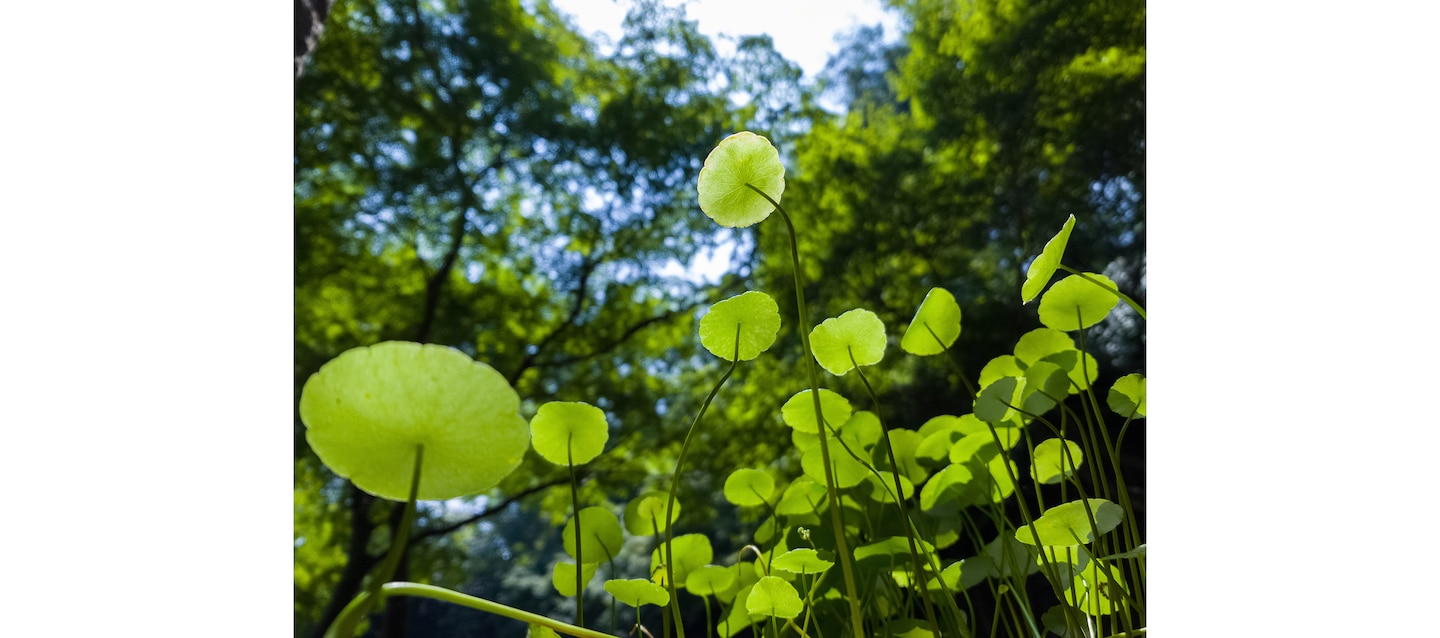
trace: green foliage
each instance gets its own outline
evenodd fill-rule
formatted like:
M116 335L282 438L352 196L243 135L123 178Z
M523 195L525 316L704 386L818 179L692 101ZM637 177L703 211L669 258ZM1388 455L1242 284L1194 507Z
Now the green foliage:
M811 390L803 390L792 396L781 408L783 422L798 432L816 434L820 432L815 412L812 406ZM823 388L819 390L821 413L828 429L832 429L848 421L853 412L849 401L837 393Z
M919 356L939 354L952 345L960 334L962 313L960 307L951 293L941 288L934 288L929 291L917 310L914 318L906 330L901 341L901 348L907 352Z
M746 599L746 609L749 614L791 619L798 616L804 609L803 603L793 585L778 577L772 576L765 576L758 581Z
M576 595L576 563L557 562L553 568L552 583L556 591L561 595L567 597L572 597ZM599 568L599 563L587 563L581 567L580 583L582 587L592 581Z
M1130 374L1117 379L1107 396L1107 401L1110 408L1122 416L1129 417L1146 417L1146 393L1145 389L1146 381L1144 375Z
M645 579L612 579L605 582L604 589L621 602L632 607L639 607L643 605L654 605L663 606L669 603L670 599L669 593L663 588Z
M1060 265L1061 259L1075 224L1075 218L1072 213L1067 219L1060 232L1046 243L1040 255L1033 260L1027 270L1026 277L1022 287L1022 303L1029 303L1040 293L1049 282Z
M731 227L747 227L764 220L774 209L774 205L755 192L752 187L760 190L772 200L779 202L785 187L784 168L780 161L778 150L766 138L746 130L726 137L707 157L698 178L699 205L702 211L721 225Z
M875 365L883 359L886 342L885 325L874 313L863 309L855 309L824 321L812 330L810 339L816 361L830 373L839 376L845 374L855 367Z
M611 560L619 554L624 543L624 538L619 521L611 511L603 507L596 506L580 510L577 515L567 522L561 534L566 554L575 559L577 550L575 519L580 520L579 550L587 564L596 564Z
M715 304L700 322L699 334L702 345L714 355L728 361L735 360L738 345L739 361L753 360L773 344L781 323L777 305L773 298L763 292L749 291Z
M475 493L492 487L517 467L528 445L529 429L518 414L519 397L501 375L492 368L448 347L402 342L385 342L371 347L352 349L324 366L306 382L298 406L308 442L330 469L368 492L392 500L407 500L418 447L426 447L418 499L442 500Z
M663 533L681 514L681 504L677 501L671 511L671 517L667 520L666 511L669 498L668 491L650 490L632 499L626 506L623 516L626 531L633 535L646 535Z
M1073 331L1090 327L1104 319L1119 302L1118 296L1079 275L1071 275L1052 286L1041 299L1039 310L1040 321L1054 330ZM1102 275L1087 272L1087 276L1113 289L1115 283Z
M774 478L768 473L762 470L746 468L741 468L732 472L725 482L724 489L725 498L730 502L738 506L759 506L766 503L775 486Z
M1071 546L1091 543L1099 535L1110 531L1119 525L1123 517L1123 510L1116 504L1104 499L1086 499L1067 503L1051 508L1034 521L1035 533L1026 527L1019 528L1015 535L1017 540L1030 545L1059 546Z
M540 407L530 422L531 443L537 453L552 463L565 466L587 463L602 453L609 434L603 410L582 402L549 402Z

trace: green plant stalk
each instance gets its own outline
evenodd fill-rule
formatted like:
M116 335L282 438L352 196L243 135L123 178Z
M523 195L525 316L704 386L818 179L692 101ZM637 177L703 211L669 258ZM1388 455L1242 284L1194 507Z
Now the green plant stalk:
M1080 277L1116 295L1129 306L1144 320L1146 320L1146 314L1143 308L1131 298L1115 288L1093 278L1084 273L1075 270L1062 264L1058 264L1058 268L1066 272Z
M925 615L932 628L938 633L940 626L929 598L926 593L928 560L922 562L919 553L900 480L901 469L894 454L889 429L885 422L878 398L853 355L853 348L846 346L854 370L860 379L871 400L885 436L885 449L892 468L892 476L895 489L895 500L905 523L904 528L915 573L918 578L918 590ZM940 579L941 587L945 587L944 580ZM949 595L948 587L945 594Z
M325 638L351 638L360 621L380 598L379 594L384 583L392 578L404 551L415 516L416 506L423 456L423 445L417 445L415 463L412 473L411 488L399 528L394 531L391 546L384 560L365 591L352 600L335 619L325 633Z
M583 590L583 584L582 579L584 562L582 557L583 549L579 503L578 496L578 488L573 460L573 431L567 435L567 467L569 472L572 501L572 508L575 525L576 590L576 625L584 627Z
M433 599L458 605L532 624L538 624L560 633L581 638L614 638L614 636L597 631L575 626L540 615L481 598L471 596L436 586L407 582L393 582L382 585L381 596L409 596Z
M828 446L822 425L819 438L827 489L830 499L829 507L851 616L853 638L860 638L866 636L863 614L860 609L858 591L855 583L854 570L840 512L841 505L833 474ZM824 421L819 393L819 376L809 338L811 328L804 296L803 272L798 252L798 241L793 221L780 204L763 191L747 182L745 185L772 204L785 222L789 235L797 302L798 328L801 338L817 423L823 425Z
M978 390L965 374L958 361L953 359L953 355L949 355L950 350L929 326L928 323L922 322L922 324L935 341L949 356L945 357L965 385L973 400L978 396Z
M678 594L674 580L672 543L673 539L674 517L673 511L679 479L688 450L698 426L713 400L719 391L732 375L739 363L739 338L741 325L737 323L735 354L729 367L707 396L691 425L683 442L672 480L666 508L665 519L667 523L664 544L664 558L667 588L670 594L670 606L677 635L681 638L685 636L683 622L679 609Z

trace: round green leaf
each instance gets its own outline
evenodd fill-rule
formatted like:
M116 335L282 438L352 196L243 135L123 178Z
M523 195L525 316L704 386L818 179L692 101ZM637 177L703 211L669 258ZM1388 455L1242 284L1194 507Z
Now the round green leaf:
M677 587L683 587L692 571L711 563L713 559L713 549L707 536L698 533L679 536L672 538L672 548L674 559L673 569ZM654 583L664 586L666 577L664 566L665 545L662 541L652 553L650 569Z
M1000 423L1009 421L1019 415L1010 406L1019 404L1017 397L1023 396L1025 382L1025 378L1004 377L986 386L975 400L973 412L977 418L990 423Z
M1022 526L1015 532L1015 538L1026 545L1060 546L1071 546L1090 543L1094 538L1084 502L1072 501L1049 509L1033 523L1039 536L1038 543L1028 526ZM1123 510L1113 502L1103 499L1087 499L1095 519L1098 533L1103 534L1116 528L1123 518Z
M716 303L700 321L699 333L702 345L714 355L728 361L735 361L737 329L739 338L739 360L746 361L754 359L774 343L780 326L780 317L777 304L767 293L750 291Z
M723 489L726 500L738 506L761 506L767 501L775 486L774 478L767 472L757 469L742 468L732 472L726 480Z
M1102 567L1099 561L1091 561L1085 570L1074 578L1066 597L1076 607L1087 614L1093 616L1107 615L1123 609L1127 590L1123 576L1117 567L1112 564Z
M735 572L729 568L715 565L706 565L691 571L686 578L685 587L691 593L700 596L718 595L734 585L736 578Z
M418 446L424 445L418 500L445 500L491 489L519 465L529 444L529 428L519 413L520 398L499 372L450 347L393 341L349 350L323 366L305 382L299 403L299 415L306 428L307 441L325 465L369 494L396 501L408 500Z
M602 453L608 437L608 427L604 412L598 408L582 402L549 402L540 406L530 423L532 445L538 454L547 460L558 465L567 466L572 462L577 465L589 462Z
M566 597L572 597L576 595L576 563L557 562L552 572L552 584L560 595ZM591 582L599 567L599 563L588 563L583 566L581 573L583 584Z
M879 471L866 477L866 481L870 487L870 495L873 500L884 503L891 503L895 502L893 495L897 493L895 487L896 475L889 471ZM899 476L900 488L900 497L907 500L914 496L914 482L903 474Z
M1028 303L1038 295L1053 276L1059 265L1075 223L1075 218L1072 213L1067 219L1060 232L1048 241L1041 253L1028 267L1026 279L1022 286L1022 303Z
M1142 418L1146 416L1146 378L1139 374L1129 374L1117 380L1113 385L1107 397L1107 403L1111 409L1122 416L1133 418Z
M786 490L784 495L776 506L776 513L783 516L793 516L819 512L828 495L828 491L824 483L815 480L807 476L801 476L794 480Z
M902 337L900 345L905 352L920 356L928 356L942 353L953 344L961 332L961 310L952 294L946 290L938 287L931 289L919 307L915 316Z
M1054 363L1067 371L1070 382L1068 394L1076 394L1089 388L1091 384L1098 378L1098 362L1093 355L1077 350L1049 354L1040 361Z
M674 504L672 514L667 524L665 512L668 505L669 493L665 491L653 490L639 495L628 503L623 514L625 528L630 534L639 536L654 535L664 532L679 516L681 509L681 502L677 499Z
M1039 482L1046 484L1058 483L1062 477L1069 476L1083 464L1083 455L1079 446L1072 441L1055 438L1044 441L1037 445L1032 456L1033 467Z
M979 504L984 502L984 484L976 479L968 467L963 464L952 464L938 472L925 483L921 490L920 503L923 511L928 511L943 503L954 501L962 505Z
M841 446L839 438L831 437L827 440L835 485L841 489L847 489L858 485L870 475L870 469ZM822 450L817 447L802 454L802 468L806 476L823 485L825 481L825 474ZM851 450L860 453L859 442L845 441Z
M807 389L792 396L782 407L782 421L799 432L819 433L811 391ZM830 390L821 388L819 394L822 414L830 429L838 428L849 420L853 412L851 405L844 397Z
M611 579L604 582L604 589L619 601L629 606L637 608L644 605L666 606L670 600L669 593L665 588L644 579Z
M1046 356L1056 353L1075 350L1074 340L1065 332L1048 328L1038 328L1021 336L1014 349L1015 358L1028 367Z
M877 415L873 412L861 410L854 412L840 429L840 434L848 439L858 441L863 449L868 453L880 440L883 433L883 427ZM858 454L861 450L856 450Z
M865 366L872 365L882 360L886 344L885 326L874 312L862 309L855 309L826 320L812 330L810 337L812 351L816 360L830 373L841 377L857 365Z
M766 138L744 130L726 137L707 157L699 175L697 187L700 207L705 214L723 226L740 228L750 226L767 218L775 208L769 201L748 187L747 183L759 189L776 202L780 202L785 186L784 175L785 171L776 148Z
M818 552L813 549L793 549L775 558L772 565L773 568L797 574L814 574L822 572L834 565L833 562L819 558Z
M990 360L982 369L977 380L979 387L983 389L1002 377L1022 377L1024 372L1024 366L1019 359L1012 355L1001 355Z
M576 557L576 534L574 516L564 526L562 533L564 549L569 556L582 560L586 563L597 563L609 561L620 552L624 539L619 521L611 511L603 507L595 506L580 510L579 517L581 523L580 548L584 557Z
M1102 321L1119 303L1119 296L1077 275L1071 275L1056 283L1041 299L1038 312L1040 321L1048 327L1067 332L1086 328ZM1093 273L1085 273L1090 277L1114 288L1115 283L1105 276Z
M746 602L746 611L751 614L793 619L803 611L803 604L795 588L783 579L775 576L765 576L759 580L751 591Z
M1055 363L1047 361L1038 361L1026 369L1024 390L1020 395L1021 403L1017 404L1030 414L1042 415L1052 409L1066 397L1071 386L1067 372Z

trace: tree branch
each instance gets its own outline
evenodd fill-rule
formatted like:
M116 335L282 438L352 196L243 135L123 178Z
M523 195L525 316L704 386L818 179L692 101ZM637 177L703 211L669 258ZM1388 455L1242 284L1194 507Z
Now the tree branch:
M485 510L461 520L435 528L413 532L411 536L412 543L417 543L425 539L447 535L461 528L498 513L513 504L536 493L552 487L567 485L569 481L568 476L547 482L535 485L508 497L494 506L487 506Z

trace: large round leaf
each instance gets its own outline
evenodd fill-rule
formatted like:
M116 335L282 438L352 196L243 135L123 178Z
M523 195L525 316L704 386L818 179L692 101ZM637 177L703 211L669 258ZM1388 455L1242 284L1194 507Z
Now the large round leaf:
M589 462L602 453L608 437L608 428L604 412L598 408L582 402L549 402L540 406L530 423L532 445L538 454L547 460L558 465L567 466L572 462L577 465Z
M874 312L862 309L855 309L824 321L813 329L810 336L811 347L815 358L827 371L838 376L845 374L857 365L864 366L873 365L882 360L886 344L885 326Z
M791 619L799 615L803 610L803 604L798 593L792 585L781 578L774 576L764 576L757 582L747 598L746 609L749 614Z
M1077 275L1072 275L1056 283L1041 299L1038 311L1040 321L1048 327L1067 332L1086 328L1102 321L1119 303L1119 298L1116 294ZM1116 284L1107 277L1093 273L1085 273L1089 277L1113 288Z
M1032 456L1033 470L1040 483L1049 484L1057 483L1064 477L1071 476L1083 463L1083 455L1080 447L1076 443L1066 440L1054 438L1043 441L1037 445Z
M1028 303L1036 297L1044 288L1054 274L1061 262L1062 257L1075 223L1075 219L1072 213L1068 218L1059 233L1047 242L1040 255L1033 260L1027 270L1026 279L1022 286L1022 303Z
M837 487L841 489L847 489L862 483L870 474L870 469L862 462L863 456L858 459L845 449L840 438L830 437L827 442L833 478ZM824 453L818 446L802 454L802 469L805 474L821 485L825 485ZM861 452L858 442L845 439L844 444L858 456Z
M727 137L708 155L698 177L699 205L704 213L723 226L732 227L746 227L766 219L776 207L745 184L750 184L762 191L776 202L780 201L785 187L784 172L777 149L766 138L744 130Z
M773 568L797 574L814 574L822 572L835 564L831 561L820 558L817 550L805 548L806 549L793 549L775 558L772 565Z
M673 572L678 587L683 587L687 581L688 575L693 571L711 563L713 559L713 550L709 538L702 534L697 533L677 536L672 539L672 549L674 559ZM665 545L662 541L652 553L650 569L654 582L664 587L666 573L664 566Z
M572 597L576 595L576 564L567 562L557 562L552 573L552 584L560 595L567 597ZM592 580L599 567L599 563L586 563L581 570L581 577L582 587Z
M811 391L807 389L794 395L782 405L782 421L799 432L819 433ZM838 428L847 422L852 415L853 409L848 401L842 396L830 390L821 388L819 394L822 415L829 426L826 430Z
M576 539L575 516L569 520L562 531L564 550L570 556L586 563L595 563L606 562L618 555L624 542L624 538L619 521L611 511L603 507L595 506L580 510L578 517L581 523L580 540L580 548L583 556L576 556Z
M1110 408L1117 413L1128 418L1144 418L1146 414L1146 378L1139 374L1129 374L1117 380L1112 386L1107 398L1107 402Z
M670 602L669 592L664 588L644 579L611 579L604 583L604 589L622 603L636 608L647 604L651 605L664 606Z
M529 428L519 413L520 398L498 371L449 347L403 342L388 342L349 350L322 367L304 384L298 409L310 446L330 469L370 494L402 502L409 497L417 447L424 445L418 500L442 500L477 493L495 486L520 463L529 444Z
M1016 357L1012 355L1000 355L989 361L982 369L977 380L979 388L983 389L999 379L1005 377L1022 377L1024 372L1024 364Z
M741 468L731 473L725 482L723 490L726 500L738 506L761 506L767 501L775 486L774 478L768 473L760 469Z
M828 491L823 481L817 481L807 476L802 476L795 479L785 491L784 495L776 506L776 513L785 516L800 515L820 512L823 505L828 495Z
M1094 539L1086 502L1072 501L1046 510L1042 516L1033 522L1039 537L1038 542L1028 526L1022 526L1015 532L1015 538L1026 545L1059 546L1071 546L1091 543ZM1117 527L1123 518L1123 510L1110 500L1087 498L1089 511L1093 514L1098 533L1103 534Z
M931 289L919 307L915 316L902 337L900 345L902 349L914 355L927 356L941 353L952 345L961 332L961 310L953 295L948 291L939 287Z
M754 359L774 343L780 326L780 317L777 304L768 294L756 291L749 291L714 304L708 313L701 318L699 332L702 345L713 354L728 361L735 360L737 331L739 339L739 360L746 361Z
M669 493L665 491L653 490L639 495L628 503L623 514L625 528L632 535L642 536L663 533L679 516L681 509L681 502L677 499L674 504L667 524L665 513L669 503Z
M1064 332L1048 328L1038 328L1021 336L1014 349L1015 358L1028 367L1046 356L1056 353L1075 350L1074 339Z
M685 588L691 593L698 596L718 595L733 586L736 580L736 572L728 568L715 565L706 565L691 571L685 581Z

